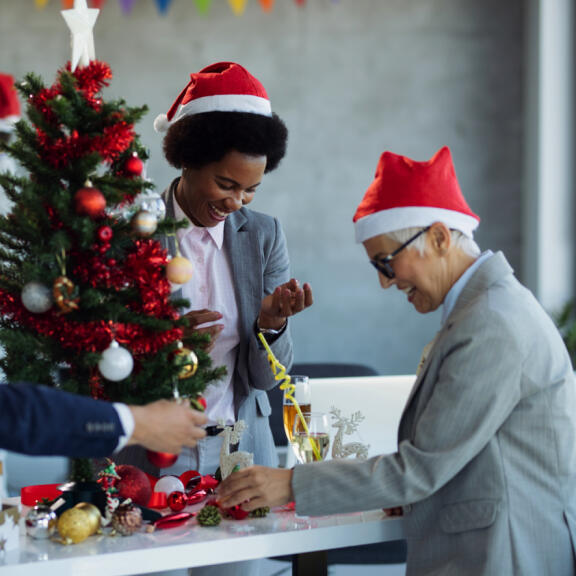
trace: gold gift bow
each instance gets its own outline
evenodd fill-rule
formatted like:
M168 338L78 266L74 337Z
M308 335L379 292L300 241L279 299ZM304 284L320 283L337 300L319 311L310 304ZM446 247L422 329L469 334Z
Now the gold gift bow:
M304 417L299 405L294 396L295 389L295 385L291 383L290 375L286 374L286 369L277 359L265 339L262 333L258 331L258 336L267 353L268 360L276 381L281 381L280 389L284 391L286 396L292 403L295 407L307 437L313 449L317 461L323 460L315 441L310 437L310 433Z

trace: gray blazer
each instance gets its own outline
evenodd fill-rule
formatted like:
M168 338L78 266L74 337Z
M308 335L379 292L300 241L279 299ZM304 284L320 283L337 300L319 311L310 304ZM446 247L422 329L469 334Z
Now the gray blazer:
M576 404L574 374L566 349L554 324L530 292L517 281L504 256L500 252L482 264L463 289L415 383L400 422L398 452L362 461L333 461L295 468L293 480L297 511L302 514L319 514L404 505L408 548L407 575L453 576L574 576L574 545L576 534Z
M268 215L243 208L229 215L225 223L224 238L224 248L230 260L238 307L240 340L238 358L233 377L235 412L238 420L244 420L248 426L242 435L239 449L254 453L254 463L269 466L278 466L278 459L269 423L271 408L266 391L277 385L270 367L266 353L255 334L255 323L264 295L272 293L276 287L290 280L290 266L285 236L278 220ZM293 345L289 327L270 345L277 359L289 370L293 360ZM137 447L124 450L123 456L115 460L137 465L151 474L158 474L158 470L154 469L143 454L143 450ZM178 178L164 193L167 217L174 218L174 194ZM175 239L171 236L163 240L170 254L175 254Z

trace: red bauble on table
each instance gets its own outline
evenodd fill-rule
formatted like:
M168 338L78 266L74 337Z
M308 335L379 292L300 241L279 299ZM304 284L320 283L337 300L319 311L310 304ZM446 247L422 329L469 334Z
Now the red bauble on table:
M236 520L242 520L249 516L249 512L241 508L241 504L227 508L221 508L222 513L226 516L232 518Z
M85 215L91 218L95 218L102 215L106 206L106 199L100 190L90 186L79 189L74 196L74 203L75 211L80 215Z
M167 501L169 508L175 512L183 510L187 504L187 496L183 492L179 491L174 491L168 495Z
M177 454L168 453L164 452L158 452L150 450L147 450L146 453L148 459L151 463L159 468L166 468L172 466L176 462L178 458Z
M120 465L116 467L116 471L120 478L116 484L119 496L124 499L129 498L135 503L143 506L147 506L152 494L152 488L149 480L146 474L141 470L135 466L129 465Z

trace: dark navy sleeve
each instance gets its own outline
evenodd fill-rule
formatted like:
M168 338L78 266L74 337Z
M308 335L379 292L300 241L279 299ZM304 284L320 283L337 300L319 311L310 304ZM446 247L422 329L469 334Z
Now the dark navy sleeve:
M109 455L114 451L123 432L119 416L111 403L73 394L43 386L24 383L0 384L0 448L31 455L57 455L73 457L101 457Z

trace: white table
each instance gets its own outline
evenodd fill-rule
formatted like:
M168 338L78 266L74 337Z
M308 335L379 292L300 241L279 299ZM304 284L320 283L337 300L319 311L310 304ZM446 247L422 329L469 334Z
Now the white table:
M182 526L149 533L139 533L128 537L96 535L79 544L66 546L55 542L31 539L22 532L19 549L6 552L0 558L0 576L117 576L137 574L284 555L302 555L333 548L403 539L402 518L387 518L379 511L321 517L299 518L292 512L274 510L266 518L238 520L224 520L218 527L206 528L197 525L194 518Z

